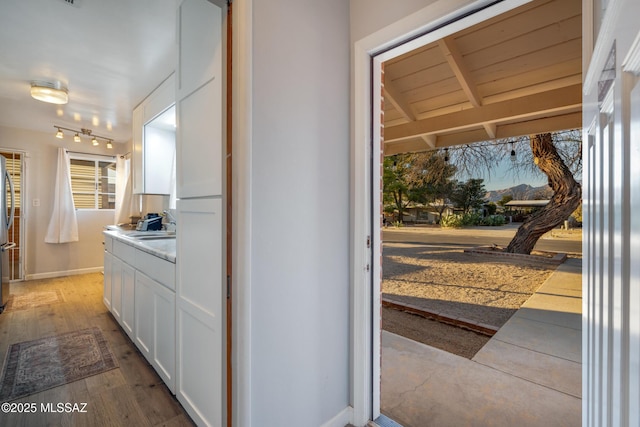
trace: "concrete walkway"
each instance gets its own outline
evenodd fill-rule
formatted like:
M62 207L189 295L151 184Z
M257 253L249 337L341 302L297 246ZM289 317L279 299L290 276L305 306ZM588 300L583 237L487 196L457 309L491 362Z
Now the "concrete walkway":
M512 317L486 345L470 360L442 351L385 331L382 334L382 413L405 427L474 426L508 427L515 426L581 426L581 260L570 259L559 267L539 289Z

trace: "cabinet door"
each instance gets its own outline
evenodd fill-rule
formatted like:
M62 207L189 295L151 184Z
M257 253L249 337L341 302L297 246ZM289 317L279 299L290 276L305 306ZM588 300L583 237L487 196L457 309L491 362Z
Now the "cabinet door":
M134 337L133 331L134 329L135 291L135 269L131 266L123 262L122 269L122 285L121 324L125 331L133 341Z
M152 361L154 332L154 301L153 280L138 271L135 275L135 293L134 297L135 315L134 327L135 343L147 360Z
M154 343L152 364L171 392L175 394L176 347L175 328L175 293L158 283L154 283L154 290L153 308L154 314Z
M123 261L118 258L114 256L112 259L112 281L111 279L112 286L111 311L113 315L119 323L121 323L122 297L122 275Z
M177 263L176 303L177 321L177 375L176 396L198 424L223 425L225 402L222 383L226 375L224 366L226 342L225 327L225 313L226 290L223 274L222 199L197 199L195 200L178 200Z
M185 198L222 195L223 142L225 137L224 106L224 77L223 59L226 55L223 34L223 19L226 15L221 8L205 0L186 0L180 5L178 38L179 52L176 105L178 125L176 132L177 164L177 198Z
M112 265L113 255L109 252L105 250L104 255L104 268L103 297L103 301L108 310L111 311L112 285Z

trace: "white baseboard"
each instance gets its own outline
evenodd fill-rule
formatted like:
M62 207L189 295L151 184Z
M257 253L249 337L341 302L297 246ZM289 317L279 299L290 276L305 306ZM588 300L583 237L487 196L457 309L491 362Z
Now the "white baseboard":
M33 280L53 278L91 273L102 272L104 267L100 266L101 267L96 267L80 269L63 271L32 274L26 274L26 280Z
M350 406L348 406L330 420L323 424L321 427L344 427L350 423L351 421L353 408Z

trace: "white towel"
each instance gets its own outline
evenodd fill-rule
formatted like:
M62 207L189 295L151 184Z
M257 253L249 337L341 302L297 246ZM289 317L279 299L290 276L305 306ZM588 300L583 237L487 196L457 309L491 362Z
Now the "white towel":
M76 212L72 194L70 167L70 160L66 151L64 148L59 148L58 153L57 172L56 176L54 193L53 210L51 218L45 238L45 243L61 243L74 242L79 240Z

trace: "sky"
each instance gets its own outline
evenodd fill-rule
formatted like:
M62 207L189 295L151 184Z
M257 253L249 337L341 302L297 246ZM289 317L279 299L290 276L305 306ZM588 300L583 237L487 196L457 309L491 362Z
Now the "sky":
M535 176L527 174L521 172L518 177L508 170L511 167L510 160L507 156L496 169L492 170L490 176L486 172L484 176L477 176L473 178L480 178L484 179L484 184L487 191L501 190L513 187L522 184L527 184L533 187L539 187L547 184L547 178L543 175ZM469 177L464 177L460 179L466 180Z

